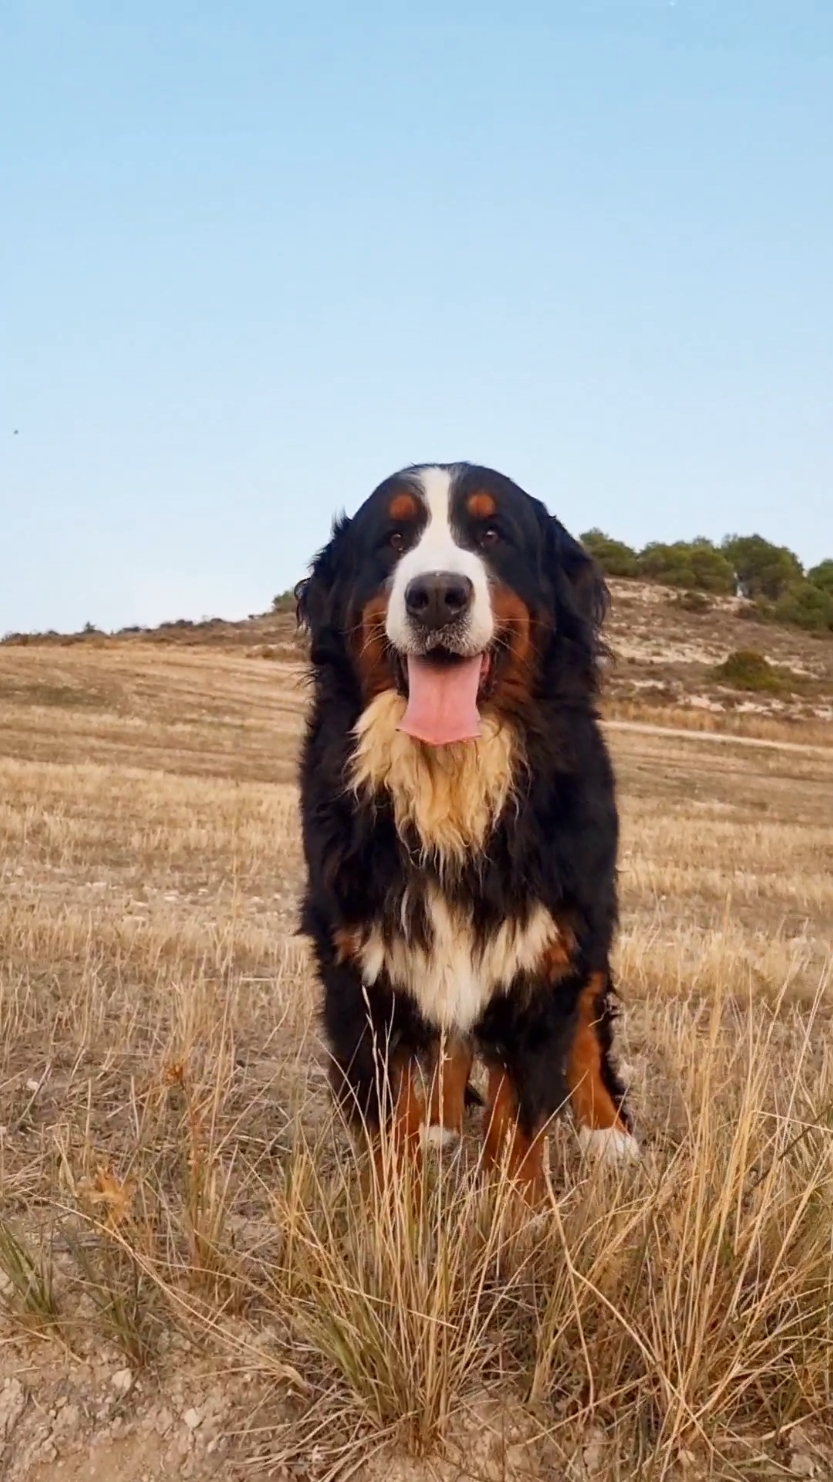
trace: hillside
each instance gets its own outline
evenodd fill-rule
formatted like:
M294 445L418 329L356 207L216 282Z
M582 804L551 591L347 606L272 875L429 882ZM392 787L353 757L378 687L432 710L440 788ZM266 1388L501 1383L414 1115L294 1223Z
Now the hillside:
M612 606L605 634L612 654L605 665L604 714L616 719L775 738L781 736L825 745L833 736L833 635L814 635L757 619L751 604L731 597L702 597L650 583L610 579ZM14 715L32 704L71 709L81 688L86 690L82 708L103 713L135 709L137 724L147 719L147 704L152 704L153 650L180 653L186 674L188 653L210 649L220 664L226 655L277 666L281 677L303 665L307 645L296 632L293 612L282 610L231 623L220 619L173 622L152 630L132 629L108 636L94 631L73 635L11 635L0 644L0 698ZM750 651L762 655L769 665L729 679L716 672L731 653ZM107 682L89 692L85 680L91 652L108 652ZM206 696L194 695L196 709L212 715L211 685ZM266 696L274 690L274 680L264 675L257 687ZM127 671L146 674L145 680L126 679ZM40 653L36 664L22 654Z
M506 1188L485 1199L475 1165L482 1132L473 1113L460 1160L449 1159L428 1208L414 1221L405 1198L387 1210L362 1204L349 1144L330 1120L316 984L296 929L301 866L294 774L305 701L301 649L283 616L242 623L0 647L0 1172L0 1469L7 1482L232 1482L347 1482L577 1482L584 1477L831 1476L833 1436L829 1423L830 1056L832 748L789 751L781 743L610 727L622 807L622 926L615 959L624 1008L618 1036L646 1162L610 1185L580 1163L567 1123L551 1136L552 1204L533 1238L514 1233ZM608 711L633 705L643 721L672 711L645 699L647 681L676 687L674 705L712 695L709 667L751 627L727 608L699 617L630 587L616 595ZM772 655L827 693L829 646L765 629ZM833 727L725 710L718 722L827 738Z

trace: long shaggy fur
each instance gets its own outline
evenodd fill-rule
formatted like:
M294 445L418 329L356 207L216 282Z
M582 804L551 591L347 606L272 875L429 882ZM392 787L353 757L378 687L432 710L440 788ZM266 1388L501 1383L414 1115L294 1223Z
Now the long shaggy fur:
M432 859L442 874L482 849L485 840L507 803L520 770L521 748L513 725L495 716L485 717L481 739L433 748L398 730L406 708L406 698L390 689L376 696L362 713L355 728L356 743L350 766L352 783L357 796L367 798L390 797L399 836L405 840L416 835L423 859Z
M492 470L459 464L447 470L449 528L464 550L485 564L495 623L494 678L481 703L482 738L433 748L399 731L405 706L402 666L385 635L385 613L394 582L400 529L413 550L421 537L422 470L409 469L380 485L351 521L342 516L297 593L299 617L311 634L312 701L300 765L303 841L307 872L301 927L312 940L323 991L323 1019L337 1095L372 1127L387 1113L379 1099L380 1069L432 1059L442 1034L460 1037L494 1070L502 1114L513 1105L517 1139L529 1148L550 1116L568 1099L587 1126L627 1133L629 1118L611 1056L614 991L608 962L617 918L616 871L618 824L613 772L595 711L601 627L607 592L592 560L541 503ZM487 538L482 538L484 511L493 511Z

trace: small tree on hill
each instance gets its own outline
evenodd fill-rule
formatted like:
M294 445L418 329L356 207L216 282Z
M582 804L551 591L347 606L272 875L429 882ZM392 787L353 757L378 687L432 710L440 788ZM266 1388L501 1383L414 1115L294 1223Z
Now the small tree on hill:
M803 567L796 555L787 548L776 546L756 534L749 536L727 536L722 543L722 552L733 568L746 596L751 598L764 597L776 603L788 589L803 578Z
M671 585L716 593L730 593L734 588L734 572L730 562L712 543L704 539L688 542L677 542L669 544L654 542L646 546L638 558L639 573L646 578Z
M829 591L805 579L790 586L775 605L773 614L776 621L791 624L812 631L833 630L833 588Z
M623 542L609 536L600 530L595 528L580 536L581 543L597 562L605 574L613 577L632 578L638 576L638 561L636 552Z
M826 559L816 566L807 571L807 580L817 587L833 596L833 559Z

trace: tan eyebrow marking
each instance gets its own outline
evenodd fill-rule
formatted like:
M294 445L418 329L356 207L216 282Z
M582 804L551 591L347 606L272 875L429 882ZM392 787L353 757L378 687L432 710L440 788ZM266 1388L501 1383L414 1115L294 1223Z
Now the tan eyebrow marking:
M413 494L406 492L400 492L391 499L388 511L390 518L397 521L406 521L416 519L418 512L418 501Z
M485 490L472 494L467 501L467 507L469 514L475 518L485 519L494 515L497 507L494 497Z

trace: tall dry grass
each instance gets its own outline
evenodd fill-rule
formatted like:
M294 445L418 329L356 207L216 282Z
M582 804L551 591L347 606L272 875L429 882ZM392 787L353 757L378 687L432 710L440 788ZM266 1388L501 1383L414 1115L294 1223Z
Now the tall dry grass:
M520 1217L512 1189L482 1177L476 1115L457 1155L429 1161L424 1182L361 1195L362 1161L330 1111L306 950L293 935L300 857L292 788L255 778L244 754L236 776L172 774L105 760L61 761L0 761L0 1125L0 1299L14 1339L73 1354L109 1344L151 1387L201 1356L250 1381L232 1453L244 1471L258 1463L320 1478L774 1476L794 1465L830 1465L833 1152L829 982L833 792L826 763L787 757L746 759L692 742L623 735L613 738L623 785L623 924L617 959L625 1009L619 1035L645 1155L641 1166L612 1175L582 1162L567 1121L552 1128L548 1204L533 1222Z

